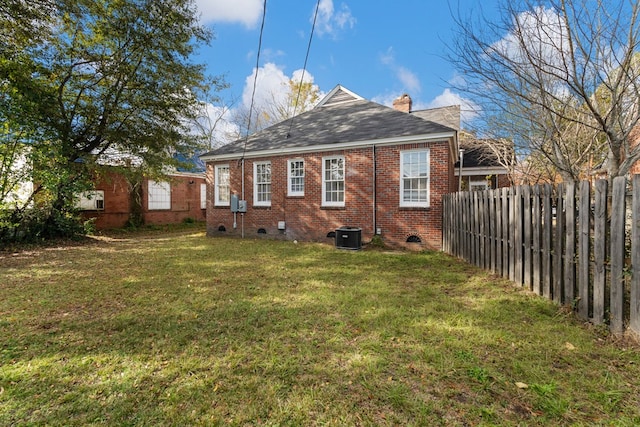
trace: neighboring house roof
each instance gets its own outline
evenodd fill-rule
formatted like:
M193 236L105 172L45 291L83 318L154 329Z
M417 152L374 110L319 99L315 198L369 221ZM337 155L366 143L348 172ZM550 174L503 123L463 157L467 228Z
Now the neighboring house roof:
M490 174L503 174L507 172L506 169L492 149L488 146L491 140L471 137L465 135L460 140L460 149L464 150L463 157L463 175L473 174L474 172L480 172ZM460 165L460 160L455 165L457 175Z
M450 106L421 110L411 111L410 114L420 117L423 119L444 125L453 129L460 130L460 105L453 105Z
M243 138L202 155L203 160L234 158L243 156L252 157L273 153L278 150L285 152L303 152L390 143L410 142L420 139L428 140L443 139L451 139L455 142L457 133L455 129L369 101L338 85L312 109L255 133L247 138Z

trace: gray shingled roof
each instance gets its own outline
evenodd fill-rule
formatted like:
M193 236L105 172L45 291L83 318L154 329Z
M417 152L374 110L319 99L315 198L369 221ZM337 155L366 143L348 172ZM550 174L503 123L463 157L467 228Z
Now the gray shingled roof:
M350 98L345 101L345 93L338 91L335 96L340 102L322 102L313 109L260 131L252 135L248 139L242 138L203 155L210 156L249 153L256 151L290 149L365 141L371 141L391 138L455 132L454 129L363 99Z

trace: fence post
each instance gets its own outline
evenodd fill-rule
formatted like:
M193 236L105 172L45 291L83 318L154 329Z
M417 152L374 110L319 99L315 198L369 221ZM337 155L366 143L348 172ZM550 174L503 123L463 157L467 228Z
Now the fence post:
M625 220L626 209L625 204L625 193L626 181L625 177L616 177L613 179L612 200L611 231L611 252L610 256L611 262L610 308L610 331L615 334L621 334L623 330L624 308L623 310L624 296L624 279L623 270L624 266Z
M601 179L596 181L595 187L594 226L594 244L593 251L594 257L593 292L593 316L592 320L594 324L600 324L604 321L605 305L605 290L606 276L605 263L606 259L607 223L607 204L608 184L607 180Z
M630 290L630 322L629 327L631 331L637 335L640 335L640 175L633 175L633 182L632 216L631 233L631 256L632 274Z
M579 242L578 249L578 259L579 263L578 272L578 313L585 319L589 319L589 280L590 258L590 183L587 181L581 181L580 186L579 194L580 199L579 212L579 228L580 230L578 238Z

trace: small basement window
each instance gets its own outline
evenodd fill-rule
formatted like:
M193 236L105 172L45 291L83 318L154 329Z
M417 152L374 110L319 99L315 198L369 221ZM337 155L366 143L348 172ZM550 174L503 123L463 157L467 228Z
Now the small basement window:
M226 232L226 227L224 225L220 225L218 228L218 231L221 232Z
M328 232L326 237L329 238L335 238L336 234L335 231L331 231L329 232Z
M267 232L265 228L259 228L257 231L258 234L267 234Z
M406 242L409 243L421 243L421 240L419 236L415 235L410 235L412 236L407 237Z

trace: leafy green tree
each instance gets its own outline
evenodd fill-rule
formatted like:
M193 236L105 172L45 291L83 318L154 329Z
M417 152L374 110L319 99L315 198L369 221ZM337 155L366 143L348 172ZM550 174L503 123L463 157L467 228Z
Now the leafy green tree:
M48 13L41 14L26 1L11 0L5 7L11 14L3 14L1 25L3 34L21 34L19 26L25 22L37 31L37 38L16 37L13 42L1 41L0 64L2 118L9 126L5 140L19 145L28 156L34 187L33 198L46 229L56 229L58 220L72 215L75 196L101 164L110 163L143 168L150 173L157 173L179 164L178 157L188 158L200 149L201 140L190 131L189 121L197 114L198 100L219 84L219 79L206 76L204 65L193 62L192 57L197 48L211 40L212 34L198 23L197 8L192 0L57 0L54 6L44 0L38 1L49 6Z

